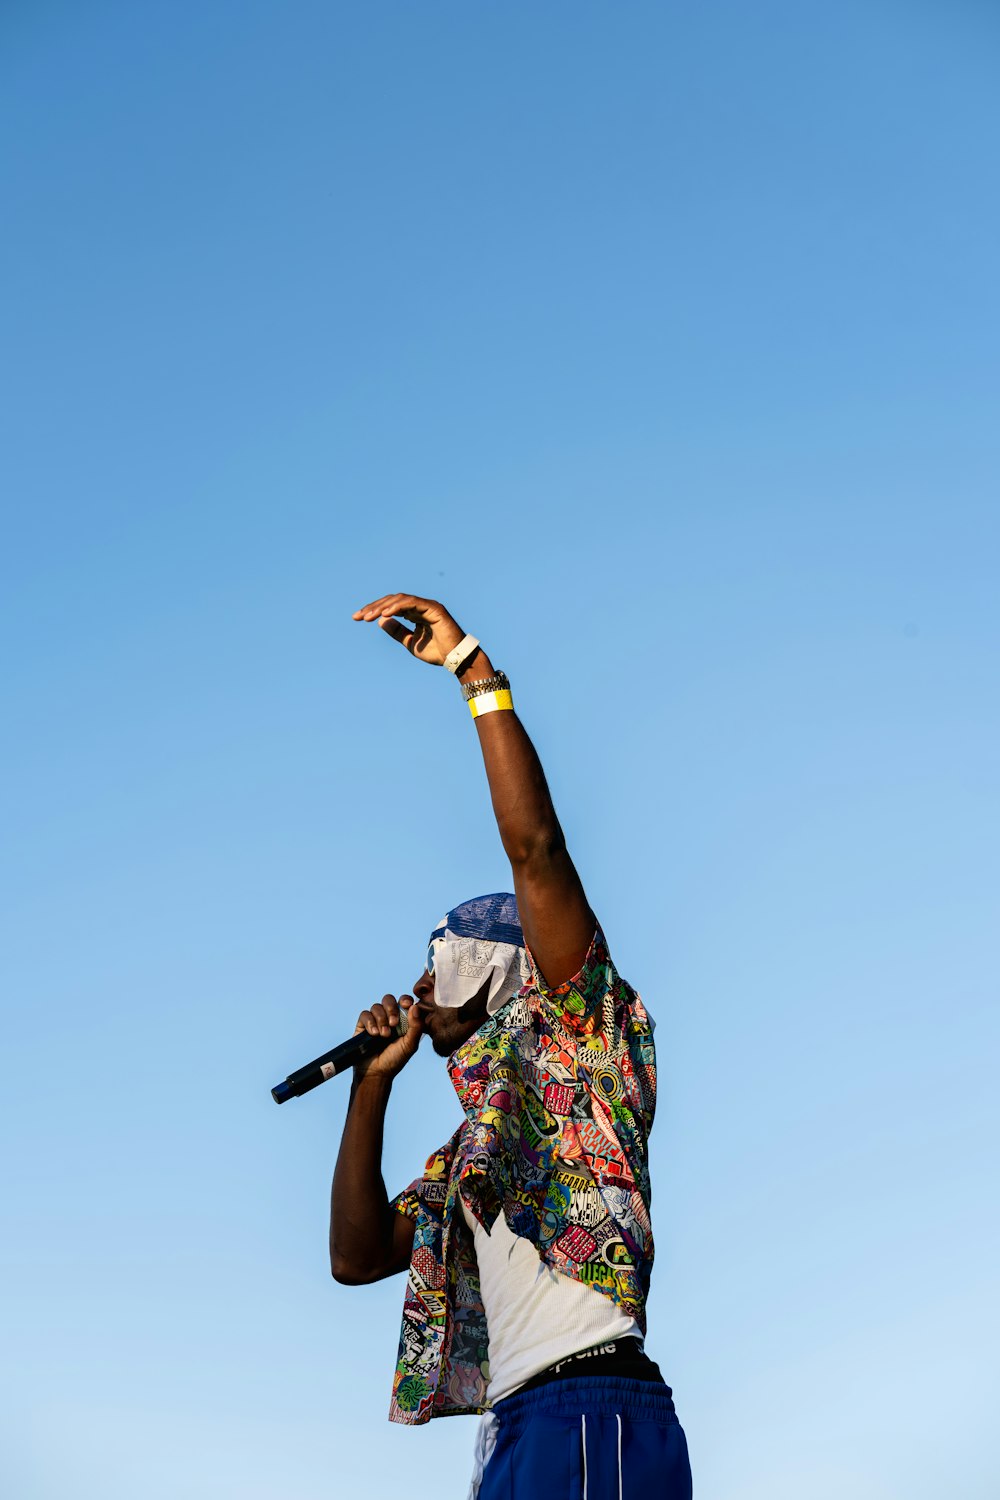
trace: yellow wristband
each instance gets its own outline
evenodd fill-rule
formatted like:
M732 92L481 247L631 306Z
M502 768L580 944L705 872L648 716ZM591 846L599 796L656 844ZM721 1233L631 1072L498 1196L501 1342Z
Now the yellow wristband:
M501 689L496 691L482 694L469 699L468 704L473 720L486 713L505 710L513 711L512 695L510 689Z

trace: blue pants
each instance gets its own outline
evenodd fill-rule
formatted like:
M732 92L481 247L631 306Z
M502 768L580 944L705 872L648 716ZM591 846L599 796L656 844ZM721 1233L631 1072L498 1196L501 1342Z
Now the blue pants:
M691 1500L692 1482L685 1436L663 1385L618 1377L565 1379L498 1402L493 1410L498 1423L496 1445L484 1469L478 1500Z

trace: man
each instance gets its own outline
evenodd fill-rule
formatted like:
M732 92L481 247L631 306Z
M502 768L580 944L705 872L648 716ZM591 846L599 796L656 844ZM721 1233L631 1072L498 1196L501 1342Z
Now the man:
M409 1269L390 1419L414 1425L443 1414L482 1412L472 1493L482 1500L530 1500L548 1494L690 1500L691 1482L685 1439L658 1367L644 1354L645 1308L654 1251L649 1215L648 1135L656 1103L652 1024L638 996L618 975L565 844L538 757L513 708L509 681L438 602L394 593L355 611L354 620L377 623L420 660L455 674L475 721L502 843L511 865L515 894L478 898L453 909L432 933L426 968L409 996L387 996L360 1015L357 1026L388 1043L357 1068L332 1188L330 1246L332 1273L343 1284L369 1283ZM424 1033L448 1065L466 1120L410 1187L390 1202L381 1177L383 1123L393 1078L414 1054Z

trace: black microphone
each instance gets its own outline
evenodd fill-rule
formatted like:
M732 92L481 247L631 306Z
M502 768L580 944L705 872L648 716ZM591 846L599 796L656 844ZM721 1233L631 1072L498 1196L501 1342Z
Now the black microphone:
M362 1031L287 1076L285 1080L272 1088L271 1093L276 1103L281 1104L293 1097L300 1097L329 1079L348 1070L361 1060L384 1049L391 1041L405 1034L408 1023L406 1012L401 1012L399 1024L391 1037L387 1038Z

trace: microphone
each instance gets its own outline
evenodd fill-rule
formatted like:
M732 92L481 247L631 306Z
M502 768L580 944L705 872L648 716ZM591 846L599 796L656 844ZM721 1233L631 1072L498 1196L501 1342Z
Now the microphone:
M300 1097L329 1079L347 1071L364 1058L381 1051L393 1040L403 1035L409 1025L406 1011L400 1011L400 1020L391 1037L386 1038L362 1031L287 1076L285 1080L272 1087L271 1094L276 1103L281 1104L293 1097Z

